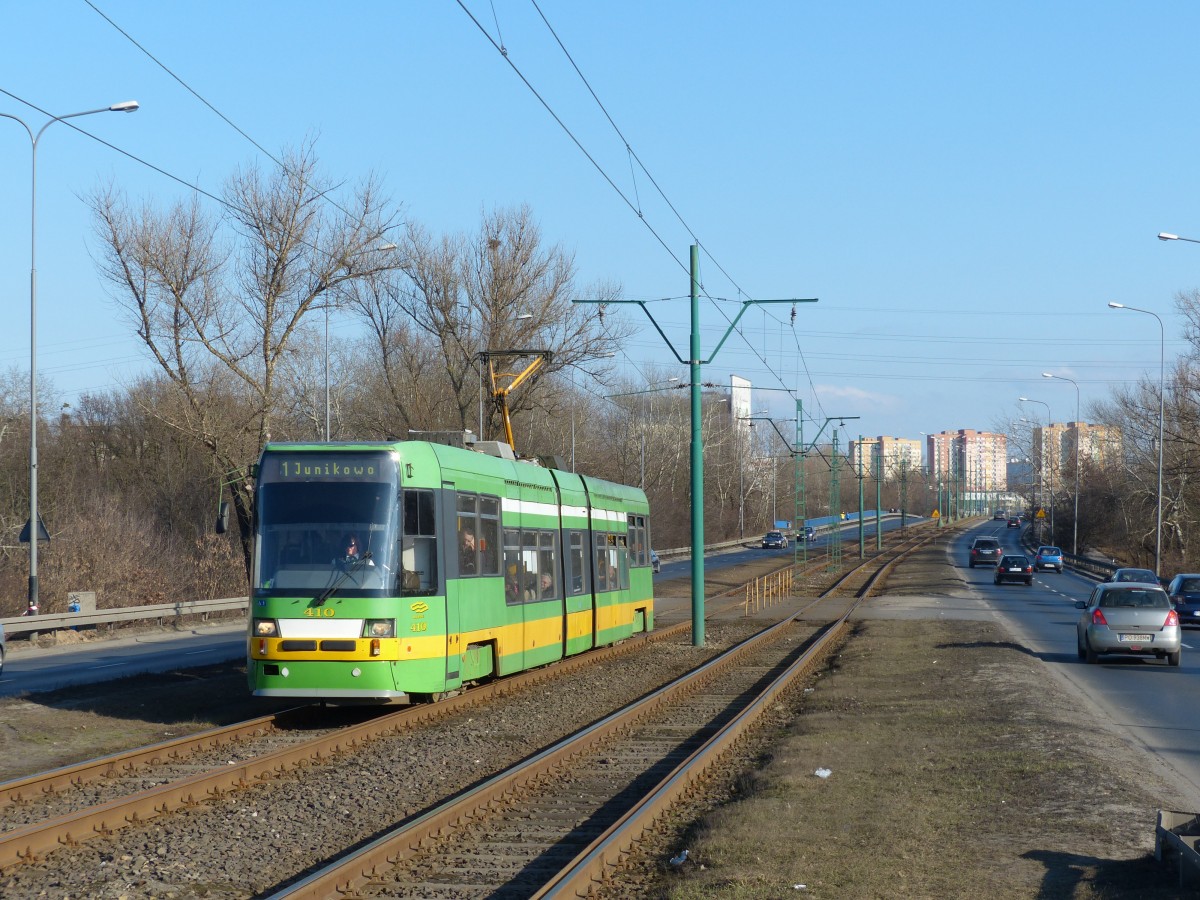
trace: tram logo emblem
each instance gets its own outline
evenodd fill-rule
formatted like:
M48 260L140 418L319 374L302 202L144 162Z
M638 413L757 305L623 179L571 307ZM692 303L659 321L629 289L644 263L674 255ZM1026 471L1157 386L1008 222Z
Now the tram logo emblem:
M410 608L414 613L423 614L429 610L429 605L422 601L418 601L411 604Z

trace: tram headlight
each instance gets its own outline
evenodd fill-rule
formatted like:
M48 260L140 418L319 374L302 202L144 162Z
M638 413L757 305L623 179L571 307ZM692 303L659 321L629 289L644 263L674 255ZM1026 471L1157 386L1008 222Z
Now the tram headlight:
M253 626L253 634L258 637L278 637L278 628L275 620L265 619L255 619Z
M389 619L369 619L365 621L363 636L373 638L390 638L395 636L395 620Z

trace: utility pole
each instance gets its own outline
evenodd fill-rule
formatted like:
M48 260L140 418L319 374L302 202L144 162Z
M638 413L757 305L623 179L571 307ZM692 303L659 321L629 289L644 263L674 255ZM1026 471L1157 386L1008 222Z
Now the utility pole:
M840 490L840 454L838 444L838 432L836 426L832 433L830 489L830 513L833 520L830 547L830 563L832 568L839 568L841 564L842 522L842 516Z
M693 646L704 646L704 574L703 481L704 475L702 433L702 366L714 359L747 310L756 305L786 303L816 303L816 298L801 299L755 300L743 301L741 309L732 321L708 359L701 359L699 316L699 246L694 244L690 248L689 281L690 311L690 331L688 359L682 358L650 312L644 300L593 300L573 299L572 303L615 304L637 304L653 325L679 363L688 365L690 382L691 438L690 456L691 478L691 600Z
M881 511L882 499L882 487L884 468L883 463L882 442L878 446L878 451L873 457L874 469L874 475L876 482L876 551L882 550L882 515Z
M862 436L860 433L857 447L858 465L858 523L859 559L865 559L864 516L864 469L862 455Z

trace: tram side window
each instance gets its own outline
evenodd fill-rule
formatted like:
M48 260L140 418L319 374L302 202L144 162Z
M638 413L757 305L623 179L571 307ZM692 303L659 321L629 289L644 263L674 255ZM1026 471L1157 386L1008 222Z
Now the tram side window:
M500 502L498 497L480 496L479 501L479 527L478 531L480 559L480 573L486 575L500 575Z
M521 535L522 541L522 575L520 584L522 601L532 601L538 598L540 574L538 549L539 545L539 532L531 530L523 530Z
M539 533L539 572L538 595L539 599L551 599L559 596L557 555L558 533L545 531Z
M596 534L595 539L594 564L595 568L595 588L597 592L616 590L619 584L619 577L615 570L615 558L608 544L608 534Z
M476 495L459 493L456 499L456 543L459 555L459 576L473 576L479 573L478 525L477 518L478 497Z
M583 594L584 590L585 562L584 541L584 533L577 531L571 531L568 535L569 546L566 561L566 571L569 587L569 595Z
M477 575L501 575L500 540L500 502L498 498L458 492L456 499L456 533L459 552L459 575L466 577Z
M644 516L630 514L627 518L629 541L629 559L632 566L644 566L649 564L646 536L646 521Z
M435 499L433 490L404 489L402 493L403 513L401 544L401 567L400 590L402 595L428 595L436 593L438 585L436 524L434 512Z
M617 556L618 565L616 570L619 577L621 589L628 589L630 585L629 577L630 555L626 536L618 536L616 542L615 552Z
M512 604L521 602L522 596L521 579L522 575L520 533L518 529L504 529L503 534L504 540L503 544L505 591L506 602Z

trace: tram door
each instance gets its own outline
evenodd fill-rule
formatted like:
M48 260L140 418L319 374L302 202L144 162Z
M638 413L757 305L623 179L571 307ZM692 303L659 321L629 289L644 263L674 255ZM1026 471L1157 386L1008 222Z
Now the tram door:
M431 488L405 488L401 492L402 506L399 591L402 600L401 607L407 617L407 624L401 626L400 635L418 639L426 645L419 655L422 660L441 660L453 656L457 651L446 646L446 635L456 633L447 628L445 605L437 597L445 569L438 539L438 492ZM452 681L456 677L457 661L451 658L438 675L436 670L427 670L427 663L422 668L422 681L444 677ZM422 684L419 690L406 683L397 683L400 690L413 690L419 693L439 693L445 686Z
M463 632L462 609L470 587L463 577L464 564L460 547L462 538L458 531L458 518L456 508L457 491L454 483L444 481L442 495L445 499L442 518L444 538L441 543L444 556L443 569L445 573L446 611L446 628L447 642L445 647L447 680L453 683L461 678L460 665L461 654L465 648L449 645L449 636L455 636L456 642Z

